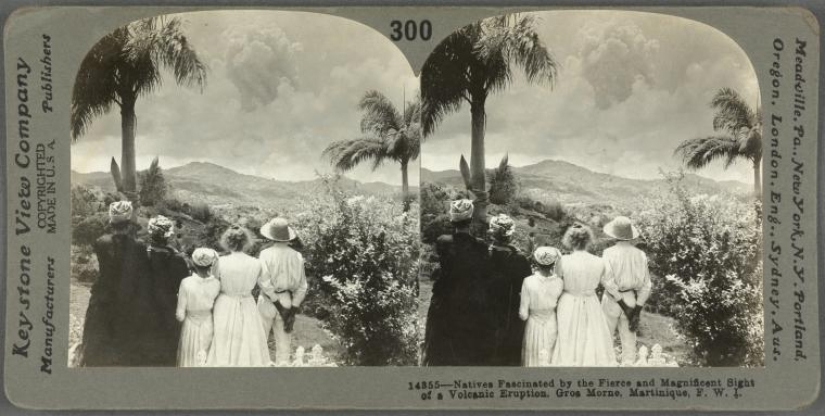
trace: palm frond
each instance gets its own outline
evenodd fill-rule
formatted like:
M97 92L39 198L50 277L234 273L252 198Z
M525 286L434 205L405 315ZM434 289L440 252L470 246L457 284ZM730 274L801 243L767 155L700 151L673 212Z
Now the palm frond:
M741 156L739 151L740 145L736 139L726 136L712 136L687 140L681 143L673 153L681 156L685 166L691 169L697 169L702 168L714 161L720 159L724 159L726 168L735 162L736 158Z
M365 111L361 121L361 129L362 133L368 133L372 132L380 136L384 136L390 129L399 130L403 122L402 116L390 100L386 96L379 92L374 90L370 90L363 96L358 105L360 110Z
M373 160L373 170L377 169L385 160L390 158L388 150L385 141L377 138L369 137L333 142L323 151L323 155L330 158L331 165L340 171L347 171L352 169L363 162L369 160Z
M553 84L557 76L558 66L550 51L537 34L535 17L531 15L521 15L517 14L498 18L486 19L483 25L484 31L479 41L478 51L484 61L493 67L504 65L509 67L512 62L523 69L529 83L544 83Z
M435 48L423 65L421 73L421 119L423 136L427 136L433 133L436 127L446 115L458 111L464 102L469 102L470 78L470 66L479 59L474 54L475 42L480 32L479 24L475 23L458 30L450 35Z
M75 141L87 131L94 119L109 112L114 104L118 101L118 85L124 69L121 52L127 40L127 33L125 28L120 28L102 38L98 43L94 45L81 62L72 91L71 122L71 136Z
M714 97L711 102L711 107L717 110L714 116L713 123L714 130L719 131L724 130L735 135L741 128L751 128L756 121L757 115L748 105L736 91L730 88L722 88Z

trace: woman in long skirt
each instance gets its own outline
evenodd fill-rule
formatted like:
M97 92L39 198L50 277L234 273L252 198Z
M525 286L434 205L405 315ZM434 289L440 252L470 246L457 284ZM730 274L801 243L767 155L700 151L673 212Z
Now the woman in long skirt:
M526 322L523 339L522 356L522 365L528 367L549 366L551 357L558 335L558 329L556 313L556 306L563 289L563 281L553 273L561 254L555 247L538 247L533 256L536 272L523 281L520 300L519 317Z
M244 253L244 249L251 244L252 238L248 230L234 225L222 235L222 245L232 253L219 258L217 265L214 269L216 277L220 280L220 293L215 303L213 316L215 333L207 362L207 366L236 367L256 367L270 365L270 358L264 328L252 291L257 283L262 291L274 297L271 285L264 277L261 263L255 258Z
M214 336L213 309L215 301L220 291L220 283L210 272L213 263L217 261L217 254L214 250L206 248L197 248L192 255L194 273L182 281L178 293L178 303L176 313L176 317L182 324L177 360L178 367L200 367L206 364L207 355Z
M617 293L616 287L609 278L610 274L609 266L600 258L587 252L586 248L592 240L592 231L584 225L577 224L570 227L564 235L563 243L574 251L570 254L563 256L556 271L563 280L564 291L559 300L557 311L559 334L552 361L553 366L613 366L617 365L613 344L607 321L596 293L597 287L601 282L607 292L613 294Z

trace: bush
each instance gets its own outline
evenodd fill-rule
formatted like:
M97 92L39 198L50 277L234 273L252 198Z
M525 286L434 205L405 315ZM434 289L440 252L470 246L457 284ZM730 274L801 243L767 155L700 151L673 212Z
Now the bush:
M99 213L95 214L91 214L85 217L78 216L74 216L72 220L72 244L83 246L90 246L100 237L106 233L108 225L108 214L104 213Z
M152 206L164 200L167 192L167 185L162 170L159 166L159 161L156 156L153 160L148 170L144 172L140 172L138 176L140 186L139 195L140 204L144 206Z
M660 201L654 201L641 218L640 226L650 257L652 274L665 277L664 285L651 301L660 304L653 307L674 311L677 327L687 340L692 350L693 359L700 365L717 366L760 366L764 364L761 245L761 226L752 205L719 196L689 196L678 180L671 179L672 195Z
M310 204L310 210L297 215L296 228L304 240L308 274L314 276L309 283L326 301L327 312L318 314L325 326L343 345L342 361L352 365L415 365L417 361L419 338L417 323L417 304L419 240L417 205L413 205L408 213L400 213L401 207L373 197L349 196L337 191L332 184L329 193Z
M208 204L201 202L190 204L188 214L193 218L203 223L208 223L214 216L212 211Z
M489 199L491 203L499 205L505 205L514 200L519 190L519 183L515 173L512 168L508 163L505 157L498 168L491 170L487 172L487 178L490 185L489 192Z
M71 276L78 281L88 283L92 283L97 280L99 266L96 257L92 252L90 247L83 247L73 246L71 250Z

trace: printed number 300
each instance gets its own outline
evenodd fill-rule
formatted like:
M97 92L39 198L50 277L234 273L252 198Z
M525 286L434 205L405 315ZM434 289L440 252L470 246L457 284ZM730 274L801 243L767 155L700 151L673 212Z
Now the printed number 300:
M389 37L394 41L398 41L404 39L411 41L418 39L426 41L430 39L432 34L432 28L430 20L423 20L419 22L408 20L404 22L397 20L393 20L390 25L392 31Z

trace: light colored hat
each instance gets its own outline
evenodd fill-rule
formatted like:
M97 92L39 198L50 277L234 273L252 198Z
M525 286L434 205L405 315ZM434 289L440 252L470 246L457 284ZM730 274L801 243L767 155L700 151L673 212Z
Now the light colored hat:
M290 241L296 238L297 236L296 232L289 226L287 219L281 217L277 217L264 224L260 229L261 235L273 241L286 242Z
M515 223L508 215L504 214L499 214L491 219L489 223L489 232L495 237L502 236L511 237L515 231Z
M539 264L545 266L549 266L555 264L562 256L561 252L557 249L553 247L547 246L543 246L538 248L537 248L533 254L535 261Z
M198 248L193 251L191 258L194 264L202 267L206 267L210 266L217 260L218 256L217 252L215 250L208 248Z
M472 218L474 207L473 203L468 199L461 199L452 202L450 208L449 214L451 222L457 222L467 220Z
M129 201L117 201L110 204L109 209L109 218L111 223L117 223L129 220L131 218L133 210L132 203Z
M154 235L157 234L162 233L163 237L168 238L174 235L174 223L168 218L159 214L158 216L151 218L148 223L147 228L150 234Z
M630 219L624 216L618 216L604 226L603 231L609 236L621 240L630 240L638 238L639 234L638 230L633 225Z

